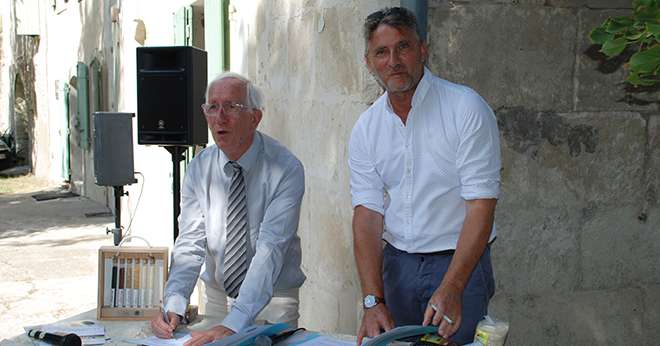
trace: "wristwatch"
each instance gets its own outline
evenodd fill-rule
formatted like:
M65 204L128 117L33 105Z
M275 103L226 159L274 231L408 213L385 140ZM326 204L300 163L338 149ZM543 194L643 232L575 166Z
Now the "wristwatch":
M384 298L369 294L370 295L366 295L363 299L363 306L365 309L369 309L374 307L380 303L385 303L385 302Z

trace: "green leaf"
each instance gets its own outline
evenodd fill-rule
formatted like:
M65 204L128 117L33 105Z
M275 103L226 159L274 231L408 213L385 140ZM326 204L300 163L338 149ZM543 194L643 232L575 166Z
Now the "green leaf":
M633 3L633 7L636 8L639 6L648 6L652 5L655 0L634 0Z
M650 86L654 85L657 81L657 80L650 79L641 77L637 74L633 73L630 73L628 77L626 79L627 82L635 86Z
M660 40L660 24L652 23L646 23L646 30L654 35L656 39Z
M602 27L598 27L594 29L593 29L590 34L589 36L592 42L592 43L597 44L603 45L605 42L612 39L614 35L609 33Z
M628 41L624 38L618 38L613 40L609 40L604 43L601 48L600 51L610 58L614 56L619 55L625 48Z
M634 16L638 21L656 23L658 22L658 18L660 18L660 2L655 1L651 1L651 4L647 4L639 6L634 7Z
M626 30L626 29L634 24L634 20L630 18L626 17L616 17L612 18L609 18L606 24L605 30L610 33L618 33Z
M631 41L635 41L641 38L645 33L644 31L639 31L641 32L630 32L628 33L624 36L627 40Z
M629 63L630 69L631 71L635 71L638 73L650 73L656 70L660 62L660 45L644 50L638 52L631 56Z

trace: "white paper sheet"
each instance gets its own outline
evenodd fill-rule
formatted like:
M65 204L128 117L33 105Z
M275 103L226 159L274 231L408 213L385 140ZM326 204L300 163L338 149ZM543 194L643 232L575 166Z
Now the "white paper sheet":
M175 337L172 339L162 339L155 336L151 336L146 338L136 339L127 339L123 342L134 344L152 346L177 346L182 345L191 338L190 333L175 333Z

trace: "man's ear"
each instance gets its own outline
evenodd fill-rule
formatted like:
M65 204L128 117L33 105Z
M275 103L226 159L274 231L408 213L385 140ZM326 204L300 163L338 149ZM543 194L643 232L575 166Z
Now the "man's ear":
M258 109L253 109L252 112L252 117L251 122L253 126L253 128L257 128L262 118L262 111Z

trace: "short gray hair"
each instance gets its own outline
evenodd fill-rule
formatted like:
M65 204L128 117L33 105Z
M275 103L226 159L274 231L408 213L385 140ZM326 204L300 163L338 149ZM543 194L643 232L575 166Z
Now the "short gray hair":
M412 30L419 39L420 36L417 27L417 23L415 15L409 10L403 7L387 7L372 13L367 16L363 25L363 33L365 41L365 54L367 53L368 45L370 39L374 31L382 24L383 24L398 28L407 28Z
M246 88L246 106L253 109L263 109L263 104L262 102L263 98L261 90L256 86L247 78L240 74L234 72L226 71L217 75L207 86L205 94L206 96L206 102L208 102L209 96L209 90L212 85L222 80L230 78L237 79L241 81L245 84Z

